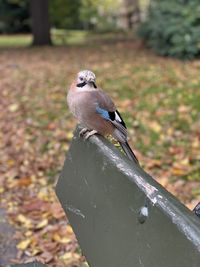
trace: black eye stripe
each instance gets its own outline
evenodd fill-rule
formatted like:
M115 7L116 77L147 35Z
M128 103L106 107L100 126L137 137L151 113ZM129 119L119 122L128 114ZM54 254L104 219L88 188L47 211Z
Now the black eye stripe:
M81 82L83 83L79 83L75 86L80 87L84 87L86 84L86 82Z

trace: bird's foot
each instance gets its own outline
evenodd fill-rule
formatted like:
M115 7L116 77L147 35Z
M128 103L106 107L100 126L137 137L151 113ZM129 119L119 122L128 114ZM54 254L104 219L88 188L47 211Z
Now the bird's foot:
M83 128L79 133L79 137L81 137L85 135L89 130L88 128Z
M86 140L93 135L96 135L94 134L99 133L95 130L90 130L92 131L87 131L84 135L84 140Z

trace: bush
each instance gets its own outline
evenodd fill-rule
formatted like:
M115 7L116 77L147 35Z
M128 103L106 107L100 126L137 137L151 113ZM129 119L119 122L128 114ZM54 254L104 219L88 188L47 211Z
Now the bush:
M50 0L49 3L49 10L51 25L52 25L57 28L68 29L80 29L81 27L81 23L79 17L79 11L81 3L81 0Z
M149 8L149 11L147 19L144 23L142 23L139 29L139 34L146 41L148 46L161 55L175 57L183 59L191 59L200 55L200 0L151 0L151 4Z
M29 1L25 0L0 0L0 33L17 33L21 32L25 33L30 31L29 6Z

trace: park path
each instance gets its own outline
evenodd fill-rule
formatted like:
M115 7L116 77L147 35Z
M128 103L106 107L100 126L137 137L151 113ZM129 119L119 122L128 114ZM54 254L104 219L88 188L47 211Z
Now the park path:
M6 213L4 209L0 208L0 267L5 267L11 263L12 259L16 258L17 254L16 243L17 243L15 239L13 238L15 233L15 230L13 226L11 226L8 220Z

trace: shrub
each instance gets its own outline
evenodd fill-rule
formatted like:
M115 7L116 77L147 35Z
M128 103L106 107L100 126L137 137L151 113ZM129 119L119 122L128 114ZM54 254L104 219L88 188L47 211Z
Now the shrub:
M0 33L16 33L23 32L25 33L30 31L29 10L29 1L23 0L0 0Z
M142 23L139 29L139 34L146 42L148 46L161 55L175 57L183 59L190 59L196 57L200 55L200 0L151 0L151 3L149 7L149 11L147 19L144 23Z

